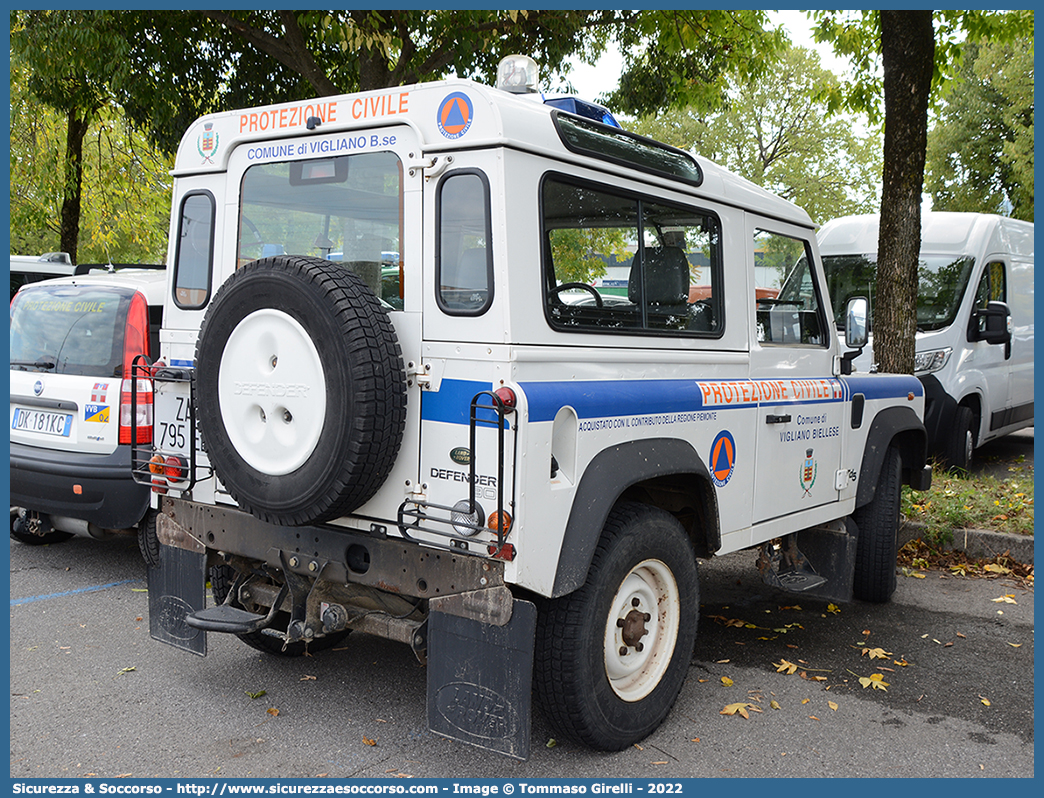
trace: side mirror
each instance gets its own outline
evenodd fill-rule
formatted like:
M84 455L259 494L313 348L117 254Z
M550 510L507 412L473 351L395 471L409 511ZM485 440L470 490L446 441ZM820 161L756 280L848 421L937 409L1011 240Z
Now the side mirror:
M990 344L1009 344L1012 337L1012 323L1009 306L1005 302L990 301L985 309L979 308L973 311L970 340L984 341Z
M852 297L848 302L846 312L845 335L845 342L847 347L853 349L860 349L866 346L868 339L868 328L867 324L868 314L868 301L866 297Z
M847 303L845 319L845 344L850 349L841 356L840 369L842 374L851 374L853 370L853 360L860 355L863 348L868 343L868 319L869 303L867 297L851 297Z

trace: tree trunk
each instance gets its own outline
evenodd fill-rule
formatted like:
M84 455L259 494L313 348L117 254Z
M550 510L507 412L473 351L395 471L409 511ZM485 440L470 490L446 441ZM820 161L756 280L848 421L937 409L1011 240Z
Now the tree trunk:
M83 142L89 127L88 114L81 115L74 110L67 112L67 136L64 169L65 175L60 223L60 250L69 254L73 263L77 263L78 238L80 225L83 165Z
M914 368L918 267L921 232L921 205L927 138L927 110L934 63L934 35L931 11L880 11L885 114L884 163L878 251L877 295L873 310L874 355L880 372L912 373Z

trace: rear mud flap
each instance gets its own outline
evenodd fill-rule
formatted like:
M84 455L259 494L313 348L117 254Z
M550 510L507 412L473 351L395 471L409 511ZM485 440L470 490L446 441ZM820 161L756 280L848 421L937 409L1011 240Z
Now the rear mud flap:
M537 610L533 603L517 599L512 602L510 620L504 625L493 625L474 619L435 610L430 612L428 621L429 639L427 653L427 696L429 729L439 735L522 760L527 759L530 753L531 689Z
M818 572L826 577L828 581L824 584L806 591L806 595L832 601L849 602L853 600L854 571L857 545L857 531L854 523L849 517L834 527L826 526L803 530L798 535L802 551L815 566Z
M149 596L150 636L154 639L201 656L206 656L207 650L206 632L188 625L185 620L189 614L204 609L206 598L206 549L166 515L157 515L157 536L159 540L159 567L148 568L147 577Z

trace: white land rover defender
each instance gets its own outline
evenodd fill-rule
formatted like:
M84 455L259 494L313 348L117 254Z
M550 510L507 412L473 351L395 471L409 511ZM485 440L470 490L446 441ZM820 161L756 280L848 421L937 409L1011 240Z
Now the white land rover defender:
M153 364L155 437L135 454L136 475L153 486L160 557L149 573L151 630L159 640L205 655L207 632L231 633L260 650L288 654L319 650L358 630L404 642L427 665L429 725L434 732L519 758L528 757L532 693L557 731L599 749L622 749L654 731L668 714L689 668L698 622L698 559L749 548L765 579L781 587L844 599L886 601L894 590L899 484L928 488L922 385L912 376L852 373L851 362L865 340L865 299L851 301L845 341L837 339L812 222L802 210L698 157L619 129L605 109L571 98L543 101L531 78L513 91L454 80L206 116L189 128L177 153L161 361ZM217 605L205 606L208 573Z

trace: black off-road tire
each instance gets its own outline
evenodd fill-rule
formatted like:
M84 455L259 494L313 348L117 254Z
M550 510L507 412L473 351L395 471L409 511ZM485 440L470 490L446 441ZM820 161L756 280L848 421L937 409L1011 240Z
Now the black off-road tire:
M583 586L571 594L545 602L538 617L534 682L539 705L557 732L598 750L622 750L649 735L662 723L678 696L689 667L697 628L699 601L696 561L691 544L679 521L663 510L638 503L621 503L610 513ZM638 628L647 630L639 639L644 649L624 644L632 608L638 615ZM624 619L623 629L616 622L617 617ZM647 609L649 618L640 620Z
M406 384L401 352L390 318L377 297L359 277L340 264L318 258L277 256L248 263L227 280L210 304L197 341L196 412L204 446L217 476L242 508L264 521L284 525L300 525L328 521L353 511L370 499L385 481L398 455L405 424Z
M975 416L971 408L961 405L956 409L951 430L946 438L943 456L945 465L948 469L967 470L971 463L972 455L975 445Z
M879 603L887 602L896 588L897 540L899 518L901 487L901 459L899 450L891 445L886 451L873 498L870 503L856 510L853 517L858 529L857 546L853 585L853 596L864 601Z
M298 657L308 653L314 653L331 648L345 639L349 635L350 629L315 638L309 642L297 641L284 645L284 640L276 631L285 631L289 622L289 613L280 612L274 617L272 628L236 636L245 644L264 653L286 657ZM235 580L235 571L227 565L222 564L211 567L209 574L212 598L215 605L223 603ZM238 601L234 601L233 606L258 612L267 612L267 608L244 607Z
M139 523L137 531L137 537L139 549L148 568L157 568L160 564L160 545L157 534L156 525L156 512L150 509Z

